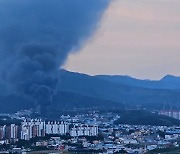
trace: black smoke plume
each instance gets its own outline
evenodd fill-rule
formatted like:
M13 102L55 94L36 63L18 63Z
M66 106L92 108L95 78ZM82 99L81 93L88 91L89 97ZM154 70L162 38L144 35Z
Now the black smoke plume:
M42 106L46 106L52 101L52 97L56 91L56 86L59 79L57 76L58 69L63 63L65 61L68 54L73 51L77 51L83 44L88 37L92 35L98 26L98 24L103 13L109 4L109 0L0 0L0 83L5 87L2 93L14 93L18 95L23 95L34 101L36 103Z

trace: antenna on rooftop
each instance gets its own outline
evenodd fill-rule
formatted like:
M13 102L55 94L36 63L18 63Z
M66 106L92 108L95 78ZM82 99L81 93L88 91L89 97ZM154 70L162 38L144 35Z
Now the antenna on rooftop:
M170 102L170 106L171 112L173 110L172 105Z
M165 110L166 102L164 100L163 107L163 112Z
M179 97L177 95L177 110L179 110Z
M123 100L123 102L125 109L126 111L127 109L127 107L125 102Z

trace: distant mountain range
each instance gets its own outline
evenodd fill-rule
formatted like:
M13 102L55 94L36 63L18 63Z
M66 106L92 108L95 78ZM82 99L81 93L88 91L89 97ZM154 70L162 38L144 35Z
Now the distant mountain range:
M57 93L53 97L52 103L48 106L48 110L70 110L76 108L88 108L111 109L123 109L127 108L132 109L142 108L153 109L180 109L180 77L177 77L169 75L166 76L159 81L143 80L136 79L128 76L123 76L117 75L113 76L107 75L102 75L92 76L84 74L66 71L67 70L59 70L59 75L60 81L57 87ZM12 95L8 96L0 95L0 112L13 112L22 109L36 108L39 105L19 96Z
M58 89L61 91L69 92L82 95L111 101L118 102L125 105L125 107L132 107L134 108L138 106L145 108L162 109L163 107L168 109L172 108L176 109L180 104L180 77L178 77L167 75L162 79L158 81L142 80L137 79L127 76L115 76L105 75L91 76L84 74L69 72L65 70L61 70L60 73L61 81L58 86Z
M179 90L180 88L180 77L172 76L173 75L168 75L164 77L160 80L156 81L150 80L142 80L133 78L129 76L113 75L115 76L107 75L99 75L95 77L100 77L98 78L103 79L112 82L129 86L145 88L152 89L166 89Z

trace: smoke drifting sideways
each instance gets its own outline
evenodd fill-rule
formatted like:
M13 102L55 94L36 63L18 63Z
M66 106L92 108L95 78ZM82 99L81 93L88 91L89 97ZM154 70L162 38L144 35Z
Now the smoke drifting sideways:
M87 39L94 33L98 26L101 18L103 14L110 2L110 0L0 0L0 74L0 85L5 87L1 92L5 94L11 94L22 95L32 100L36 103L45 106L51 103L52 97L56 91L56 86L59 80L57 76L58 69L66 59L67 55L71 52L79 49Z

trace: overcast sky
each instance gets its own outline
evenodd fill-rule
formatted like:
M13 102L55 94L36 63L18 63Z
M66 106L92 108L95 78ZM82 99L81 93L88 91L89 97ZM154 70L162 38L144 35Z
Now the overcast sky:
M180 0L117 0L111 4L111 5L104 16L99 29L95 36L87 43L81 51L70 55L64 67L65 68L71 71L81 72L93 75L98 74L112 74L129 75L137 78L148 79L159 79L168 74L180 76Z

